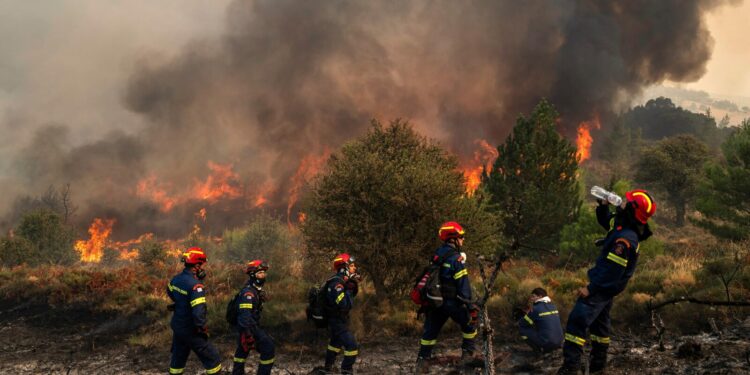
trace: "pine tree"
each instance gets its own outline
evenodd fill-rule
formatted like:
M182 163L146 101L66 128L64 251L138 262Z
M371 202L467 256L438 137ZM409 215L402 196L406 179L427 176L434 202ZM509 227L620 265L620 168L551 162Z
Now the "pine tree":
M662 140L655 145L644 150L637 164L636 179L650 187L654 187L665 197L665 201L675 208L675 220L677 226L683 226L687 206L692 203L697 193L698 184L703 177L703 165L709 160L708 146L691 135L681 135Z
M709 165L706 169L707 181L701 190L697 204L697 208L704 216L696 221L717 236L725 239L738 240L750 238L750 193L750 120L745 119L735 133L722 145L723 161Z
M504 233L511 242L511 252L514 253L521 248L540 249L552 249L558 242L559 234L563 226L576 218L581 202L579 195L577 176L578 160L575 147L567 140L560 136L555 128L558 116L557 112L551 104L544 100L536 106L530 117L519 116L512 132L503 144L498 147L499 155L490 174L486 177L484 182L492 196L492 202L498 211L504 215Z

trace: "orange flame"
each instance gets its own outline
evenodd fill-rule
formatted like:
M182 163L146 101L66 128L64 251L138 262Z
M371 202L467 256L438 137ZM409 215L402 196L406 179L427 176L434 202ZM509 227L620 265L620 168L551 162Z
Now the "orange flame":
M232 164L223 165L209 161L208 166L212 172L203 183L197 183L193 190L195 198L201 199L213 203L224 197L231 198L236 198L241 196L242 192L238 182L240 177L232 170Z
M163 212L168 212L178 203L177 199L169 196L163 186L159 186L156 181L156 176L152 175L138 182L136 189L136 194L141 197L145 197L158 205Z
M298 215L298 222L300 223L304 223L306 219L306 213L303 212L299 212Z
M593 143L593 139L590 133L591 128L600 129L601 127L600 121L598 115L595 115L593 119L589 121L581 122L578 127L577 132L576 147L577 145L577 155L579 158L579 164L590 158L590 150Z
M299 194L304 184L310 180L322 167L330 155L330 151L326 148L320 156L308 155L303 158L295 174L292 179L292 186L289 191L289 195L287 211L287 222L291 227L291 220L290 218L292 209L299 199Z
M207 218L207 213L206 208L202 208L194 215L198 218L205 222Z
M120 251L119 259L124 260L133 260L138 258L139 256L139 251L138 249L134 249L130 250L125 249Z
M499 155L498 150L490 145L486 140L478 139L474 143L478 145L479 149L474 151L474 158L470 164L471 165L463 167L463 172L465 179L466 194L469 196L473 195L481 182L482 174L491 172L493 163Z
M95 218L88 230L90 236L90 240L80 240L76 241L74 248L81 254L80 258L82 262L92 262L96 263L100 262L103 255L103 250L112 231L112 227L115 223L115 219L107 219Z

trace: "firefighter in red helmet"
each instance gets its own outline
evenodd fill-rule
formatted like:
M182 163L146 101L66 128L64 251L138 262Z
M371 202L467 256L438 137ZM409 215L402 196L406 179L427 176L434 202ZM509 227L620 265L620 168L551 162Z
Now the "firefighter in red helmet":
M324 368L316 368L318 373L326 374L333 373L333 368L338 354L342 353L344 358L341 364L341 374L354 374L353 367L358 355L358 345L354 336L348 328L349 313L353 306L354 297L357 295L361 278L357 271L356 259L345 252L336 256L333 261L333 269L336 273L326 281L321 291L324 295L324 308L330 334L330 340L326 352Z
M266 274L269 268L263 260L252 260L245 266L245 272L249 277L246 283L237 296L238 302L236 307L237 319L234 323L239 333L237 347L233 360L233 368L232 375L245 375L245 363L250 350L254 347L260 355L256 375L270 375L275 361L275 346L272 339L260 325L261 313L263 309L263 304L267 299L263 286L266 280Z
M208 260L205 251L198 247L191 247L182 255L181 260L184 264L184 271L172 278L167 287L167 294L174 303L170 307L173 313L170 325L173 332L172 352L169 374L183 374L187 360L191 350L196 354L206 370L206 374L218 374L221 370L221 358L217 349L208 341L206 295L205 287L202 280L207 276L203 266Z
M442 327L449 318L460 326L463 338L462 347L462 363L467 364L478 362L474 356L478 308L473 303L471 289L467 270L464 265L465 257L461 252L464 240L465 229L458 223L452 221L442 224L438 231L438 236L443 243L436 251L430 262L441 264L439 276L441 285L440 289L443 299L442 304L438 307L432 307L427 310L424 326L424 332L421 338L416 368L418 374L425 371L432 356L432 351L437 341L437 337Z
M588 339L591 343L589 373L603 373L606 367L611 328L610 313L613 303L613 298L623 291L635 270L639 254L639 244L649 238L652 234L647 221L656 211L656 203L646 190L634 190L626 193L626 200L611 214L607 200L599 199L596 214L599 224L608 231L606 238L600 242L601 250L594 266L588 272L589 284L579 289L579 297L568 318L563 349L564 363L557 374L576 374L579 370L583 347ZM614 218L614 225L610 229L610 222Z

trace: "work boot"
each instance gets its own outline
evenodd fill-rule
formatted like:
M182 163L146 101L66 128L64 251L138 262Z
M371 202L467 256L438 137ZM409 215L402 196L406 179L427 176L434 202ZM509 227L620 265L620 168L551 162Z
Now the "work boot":
M475 356L473 352L465 350L462 351L461 362L463 366L470 367L484 367L484 363L483 359L478 356Z
M434 360L430 357L426 358L418 357L416 362L415 369L415 375L429 374L429 368L430 366Z
M353 375L354 373L353 369L346 370L342 369L341 372L342 375Z
M606 359L603 361L597 360L596 358L592 358L592 359L589 366L589 374L605 375L606 371Z

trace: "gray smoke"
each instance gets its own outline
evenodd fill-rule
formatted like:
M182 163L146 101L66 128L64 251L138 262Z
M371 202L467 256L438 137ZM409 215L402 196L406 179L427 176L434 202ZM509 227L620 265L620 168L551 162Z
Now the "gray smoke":
M228 8L225 34L220 40L191 43L172 61L155 63L146 59L131 76L123 99L126 107L146 119L147 127L136 137L115 134L91 145L67 149L43 141L60 128L48 128L36 136L33 151L46 150L44 156L24 162L26 184L71 182L73 190L84 196L81 219L88 222L98 209L138 224L131 231L152 230L155 221L163 224L156 229L168 232L169 222L151 203L133 198L135 181L153 175L171 184L173 191L183 190L208 174L207 162L232 163L246 190L268 183L275 185L271 207L285 210L292 177L306 155L319 155L366 131L370 119L408 118L423 134L438 140L465 159L472 158L477 138L497 145L505 139L519 113L528 113L540 98L547 97L561 112L563 134L572 135L578 123L598 114L604 117L619 109L646 86L666 80L691 81L703 76L713 43L703 19L706 12L728 1L689 0L559 1L344 1L236 0ZM227 224L241 220L246 205L237 204L240 209L217 210ZM184 219L200 204L181 210Z

